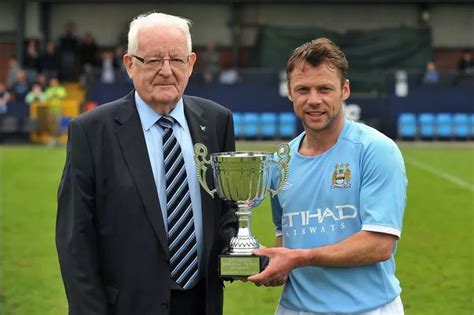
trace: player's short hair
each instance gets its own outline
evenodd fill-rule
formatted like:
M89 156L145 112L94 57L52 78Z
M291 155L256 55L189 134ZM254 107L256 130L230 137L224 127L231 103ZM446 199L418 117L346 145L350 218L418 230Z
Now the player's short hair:
M304 63L308 63L312 66L317 66L324 63L331 67L335 67L339 71L341 78L341 85L343 85L347 78L349 65L344 53L342 51L334 42L326 38L317 38L309 42L304 43L295 49L290 56L288 61L286 70L287 74L288 82L289 83L291 79L291 73L295 68L297 66Z

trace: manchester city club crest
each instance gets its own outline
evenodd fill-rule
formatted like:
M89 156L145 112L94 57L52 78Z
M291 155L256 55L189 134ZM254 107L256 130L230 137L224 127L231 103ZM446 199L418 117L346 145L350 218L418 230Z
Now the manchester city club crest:
M332 176L332 183L331 188L350 188L351 186L350 182L351 178L350 164L348 163L339 163L341 164L336 164L335 169Z

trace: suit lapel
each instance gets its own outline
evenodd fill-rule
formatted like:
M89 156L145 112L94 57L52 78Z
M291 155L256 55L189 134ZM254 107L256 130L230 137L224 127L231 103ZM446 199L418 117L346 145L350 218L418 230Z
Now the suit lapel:
M197 143L202 143L208 147L209 137L209 133L208 122L203 116L203 111L201 107L199 107L195 101L185 96L183 98L184 107L184 111L192 139L193 145Z
M184 111L193 142L193 145L197 143L201 143L207 147L210 154L212 152L209 141L209 130L211 130L209 123L203 116L204 112L197 102L189 97L183 96L184 107ZM202 215L202 221L204 227L208 224L212 224L214 221L214 211L215 207L213 198L200 186ZM214 228L204 228L203 231L204 244L206 256L210 254L210 247L212 244ZM207 181L212 187L212 183L213 177L210 170L208 170Z
M133 92L127 97L128 102L124 102L123 110L119 112L115 120L121 125L116 129L116 134L125 160L129 170L134 180L141 198L145 206L146 211L149 218L165 253L168 253L168 241L167 239L157 193L155 187L156 187L150 163L140 120L133 97Z

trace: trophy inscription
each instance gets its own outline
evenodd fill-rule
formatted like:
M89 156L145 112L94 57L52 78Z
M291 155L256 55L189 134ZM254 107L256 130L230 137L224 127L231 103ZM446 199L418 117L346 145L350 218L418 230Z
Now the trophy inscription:
M232 202L235 206L235 213L238 219L238 234L231 239L228 252L219 256L219 272L221 277L236 278L244 278L259 273L262 269L262 257L252 256L252 251L259 248L259 242L253 235L251 229L251 209L260 204L264 199L267 191L273 196L277 194L286 183L288 176L288 165L290 158L288 144L280 144L277 151L278 161L274 160L273 153L265 152L221 152L211 154L208 160L208 149L201 142L194 145L194 157L196 164L197 177L203 189L213 197L216 193L220 199ZM275 164L280 172L280 179L275 189L270 188L271 168ZM208 165L211 167L215 188L211 190L206 180Z

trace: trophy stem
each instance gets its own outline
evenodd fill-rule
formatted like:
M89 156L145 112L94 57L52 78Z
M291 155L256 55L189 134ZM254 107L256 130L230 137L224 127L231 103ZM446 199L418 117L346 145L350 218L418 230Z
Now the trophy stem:
M244 204L238 204L238 208L235 213L238 219L239 228L238 231L237 236L232 238L230 242L230 248L229 255L252 255L252 251L259 248L259 244L255 237L253 236L250 225L251 221L251 208Z

